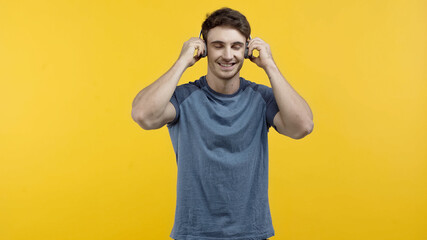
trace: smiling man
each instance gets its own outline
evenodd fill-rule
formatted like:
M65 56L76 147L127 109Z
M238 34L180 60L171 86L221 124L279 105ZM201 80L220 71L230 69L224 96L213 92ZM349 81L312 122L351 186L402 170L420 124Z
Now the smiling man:
M179 240L259 240L274 236L268 197L268 133L271 126L280 134L299 140L313 131L313 117L310 108L304 99L293 89L280 72L273 59L269 45L259 38L250 39L251 28L246 18L240 12L227 8L222 8L209 15L202 25L203 38L192 38L184 43L179 58L171 68L157 80L139 92L132 103L132 118L144 129L157 129L167 124L175 153L178 168L177 187L177 198L174 224L170 237ZM250 60L265 71L271 83L271 88L245 79L239 75L245 59L245 55ZM206 75L195 81L177 86L182 75L187 68L192 66L205 55L207 55L208 67ZM255 57L251 54L256 48L260 56Z

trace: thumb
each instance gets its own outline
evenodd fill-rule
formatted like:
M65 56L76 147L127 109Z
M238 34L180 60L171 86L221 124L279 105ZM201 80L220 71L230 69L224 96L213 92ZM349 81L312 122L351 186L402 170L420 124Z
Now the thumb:
M251 62L255 63L255 64L259 65L259 61L260 61L259 57L254 57L256 56L251 55L249 58Z

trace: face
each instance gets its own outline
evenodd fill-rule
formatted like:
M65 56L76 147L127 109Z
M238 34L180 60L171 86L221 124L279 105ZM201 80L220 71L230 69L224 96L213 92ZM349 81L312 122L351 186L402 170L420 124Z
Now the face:
M235 29L224 26L217 26L217 27L210 29L207 36L208 60L208 75L212 75L216 78L222 80L228 80L239 77L239 72L242 67L244 60L244 55L246 40L245 36Z

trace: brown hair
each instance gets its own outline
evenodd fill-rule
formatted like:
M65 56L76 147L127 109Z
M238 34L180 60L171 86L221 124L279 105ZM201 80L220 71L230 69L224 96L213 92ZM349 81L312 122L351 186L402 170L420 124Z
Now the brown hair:
M207 42L207 37L209 30L218 26L226 26L231 27L237 30L248 39L250 38L251 29L249 23L244 15L237 11L226 7L217 10L209 15L207 13L206 19L202 25L202 31L203 39Z

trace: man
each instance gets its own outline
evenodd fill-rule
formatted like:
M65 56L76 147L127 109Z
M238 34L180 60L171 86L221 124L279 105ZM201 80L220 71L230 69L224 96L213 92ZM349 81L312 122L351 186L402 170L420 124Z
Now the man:
M174 149L178 166L177 189L177 201L174 224L170 237L179 240L256 240L265 239L274 235L268 199L268 153L267 134L271 125L279 133L295 139L303 138L313 130L313 116L307 103L293 89L281 74L273 59L269 45L259 38L250 39L250 26L246 18L240 12L227 8L222 8L209 15L202 25L203 38L192 38L184 43L179 57L170 70L138 94L133 102L132 117L143 129L157 129L167 124ZM273 88L257 84L240 77L240 70L243 65L246 47L250 60L265 71ZM185 70L196 63L207 52L208 69L206 75L195 81L177 87L180 78ZM254 50L260 51L258 58L252 55Z

